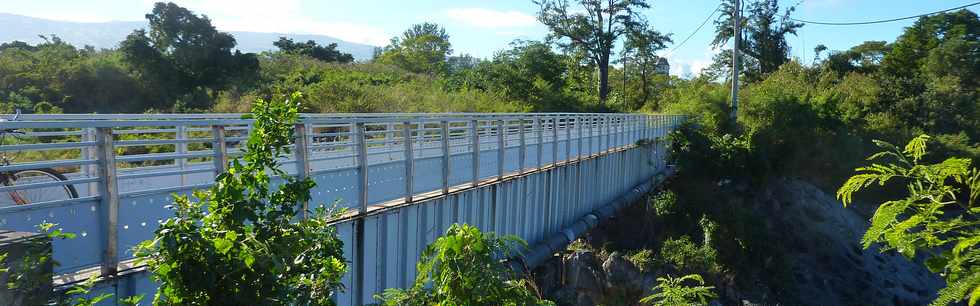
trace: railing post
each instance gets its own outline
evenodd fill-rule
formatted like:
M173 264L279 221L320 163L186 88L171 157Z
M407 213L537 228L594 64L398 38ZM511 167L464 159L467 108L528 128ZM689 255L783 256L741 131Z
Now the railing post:
M472 179L472 186L475 187L479 184L479 171L481 147L480 137L479 130L479 120L471 120L472 146Z
M101 208L101 230L104 235L101 271L101 276L110 276L116 274L118 262L118 220L119 198L112 128L98 128L96 132L98 167L98 173L101 183L99 192Z
M541 168L543 161L543 132L541 118L536 116L534 120L535 129L536 135L536 158L537 156L536 168Z
M523 175L526 164L526 148L525 125L525 119L521 118L519 128L519 144L520 148L519 157L519 166L518 173Z
M595 120L595 116L589 114L588 119L588 137L588 150L587 152L588 156L591 156L593 151L593 143L594 133L593 129L596 121Z
M498 156L497 165L498 170L497 181L502 180L504 175L505 151L506 147L505 138L505 120L498 120L497 126L498 146Z
M576 121L575 119L576 124L578 137L577 138L577 155L578 155L577 159L581 160L582 159L583 147L583 117L581 116L576 116Z
M450 166L449 127L449 121L443 120L440 125L441 127L441 137L442 159L442 194L448 194L449 190Z
M571 142L572 138L571 137L572 133L571 116L566 116L565 119L566 144L565 149L565 157L566 163L572 159L571 154Z
M354 135L352 146L356 143L357 155L357 164L359 171L358 179L359 195L358 218L355 219L354 240L355 253L353 283L354 302L358 305L363 304L364 281L365 251L364 224L366 220L362 217L366 214L368 206L368 165L367 146L365 132L365 126L363 122L359 122L352 125L353 129L351 131Z
M558 150L559 146L558 131L559 117L556 115L551 117L551 121L552 135L553 139L552 144L553 148L552 152L553 158L552 162L553 166L558 166Z
M177 154L188 154L188 144L184 141L188 138L187 131L187 127L184 125L177 125L176 128L176 133L175 138L178 142L175 150ZM180 158L176 160L178 168L182 171L186 169L187 162L187 158ZM179 182L181 186L186 185L186 174L182 172L179 176Z
M649 116L647 115L641 115L640 120L640 127L639 134L640 134L639 138L642 139L648 139L647 135L648 127L648 122Z
M98 160L98 144L89 146L82 150L83 158L87 160L91 160L93 159ZM97 132L95 128L85 128L83 131L83 139L87 142L97 142ZM98 176L98 165L94 165L90 164L90 165L83 166L83 170L86 176L90 178ZM99 182L85 184L88 186L88 195L93 196L99 193Z
M356 128L355 135L358 153L357 155L359 172L359 178L358 183L359 187L359 214L367 213L369 189L368 174L369 169L368 166L367 146L365 132L365 124L360 122L355 124Z
M617 123L618 123L616 127L618 132L617 135L617 146L626 146L626 135L628 118L626 114L617 118Z
M394 122L386 122L386 131L384 141L384 145L386 153L389 161L393 160L392 153L392 149L394 141L395 135L394 126Z
M605 118L605 127L604 125L605 131L605 146L604 151L607 151L613 147L612 142L612 118L610 115L606 115Z
M295 133L295 157L297 176L298 180L304 180L308 178L310 174L310 165L308 155L309 154L308 147L308 134L307 125L303 123L298 123L294 125ZM309 205L309 201L304 201L301 203L297 203L302 205L302 214L304 219L308 218Z
M410 204L413 200L414 188L414 158L413 145L414 141L412 127L412 122L406 121L403 124L403 130L405 173L405 202Z
M216 177L227 171L227 143L225 139L225 131L224 126L214 125L212 127L214 156L213 159Z

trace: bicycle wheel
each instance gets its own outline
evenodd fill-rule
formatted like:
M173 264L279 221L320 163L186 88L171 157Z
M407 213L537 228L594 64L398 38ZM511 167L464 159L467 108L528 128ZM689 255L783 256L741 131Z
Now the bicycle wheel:
M67 185L57 185L26 189L6 192L0 195L0 207L6 206L30 204L77 198L78 194L74 187L69 184ZM10 186L37 184L68 180L65 176L51 169L33 169L15 172L12 177L5 185L12 185Z

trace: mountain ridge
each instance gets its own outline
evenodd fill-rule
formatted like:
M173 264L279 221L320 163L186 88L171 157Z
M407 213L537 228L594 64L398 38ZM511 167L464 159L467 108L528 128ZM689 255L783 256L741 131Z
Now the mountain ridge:
M87 45L97 48L116 48L121 41L135 29L147 28L147 21L127 21L83 22L56 20L0 12L0 28L6 30L0 32L0 42L7 42L18 40L34 44L44 41L39 35L55 35L66 42L78 47L82 47ZM352 54L356 60L366 60L372 57L375 46L345 41L340 39L324 35L258 32L242 31L224 31L233 35L238 43L236 48L244 52L257 52L276 50L272 43L282 36L299 41L313 40L323 45L337 42L338 50Z

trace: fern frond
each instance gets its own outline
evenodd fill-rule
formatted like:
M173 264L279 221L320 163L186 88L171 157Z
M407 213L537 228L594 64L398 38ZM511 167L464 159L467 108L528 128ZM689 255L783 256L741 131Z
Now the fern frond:
M881 241L885 234L897 220L898 216L905 211L908 206L911 205L911 201L905 200L901 200L897 201L889 201L882 204L875 213L871 219L871 225L866 232L862 240L863 247L868 248L873 243Z
M973 291L977 291L980 284L980 273L972 273L956 281L939 291L937 299L932 302L929 306L946 306L962 300L966 297L967 293Z
M871 141L877 146L881 148L886 149L890 151L900 151L900 148L888 142L880 140L875 139Z
M971 248L980 242L980 235L973 235L966 239L961 240L956 244L952 250L954 257L959 257L964 249Z
M924 217L921 215L913 215L907 219L896 224L889 229L887 229L884 235L885 239L889 245L897 250L901 254L909 258L915 257L916 247L915 242L916 238L914 234L909 232L912 229L920 225L924 221Z
M879 178L879 174L867 173L862 173L850 177L839 189L836 194L837 199L842 201L845 206L852 202L852 194L868 186Z
M908 144L907 144L902 152L913 158L913 161L917 163L925 154L926 152L927 143L930 138L931 137L927 135L923 134L911 139Z

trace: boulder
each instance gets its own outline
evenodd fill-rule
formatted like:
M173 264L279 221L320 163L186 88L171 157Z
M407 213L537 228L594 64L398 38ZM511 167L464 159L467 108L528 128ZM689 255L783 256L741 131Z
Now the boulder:
M606 284L607 288L616 288L627 291L643 291L643 274L636 265L619 252L614 252L607 259L602 266L606 276Z
M598 259L593 252L585 250L578 250L564 257L565 280L564 283L565 287L573 291L578 295L584 295L588 297L593 301L600 300L602 296L606 283L603 270L599 264ZM576 297L579 301L582 297Z

